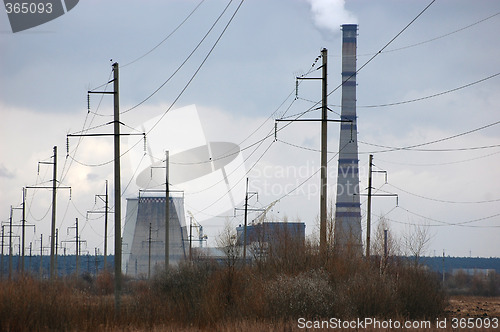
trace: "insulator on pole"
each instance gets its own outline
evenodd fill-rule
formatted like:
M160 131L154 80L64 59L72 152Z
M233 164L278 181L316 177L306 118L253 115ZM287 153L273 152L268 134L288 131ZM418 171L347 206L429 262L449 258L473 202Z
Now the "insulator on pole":
M147 145L146 134L143 135L144 147L144 155L146 155L147 147Z
M66 153L67 151L66 158L70 157L69 156L69 138L67 135L66 142Z
M296 83L295 94L295 96L296 94L295 99L298 99L298 79L296 79Z
M90 112L90 95L88 92L87 97L87 108L89 114Z

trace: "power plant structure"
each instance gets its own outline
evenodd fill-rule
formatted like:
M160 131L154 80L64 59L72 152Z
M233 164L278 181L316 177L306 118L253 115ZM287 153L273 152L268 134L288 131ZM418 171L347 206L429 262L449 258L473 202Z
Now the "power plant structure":
M123 232L123 238L122 259L124 263L123 270L124 274L135 277L144 277L150 275L153 270L158 266L164 266L165 262L165 248L166 200L165 196L161 197L150 197L127 198L127 204L126 219ZM186 259L189 248L184 209L184 197L169 197L169 265L176 265L181 261Z
M254 242L274 244L278 244L280 241L291 240L303 242L305 241L305 230L306 226L304 222L263 222L255 224L248 225L246 231L246 243L249 244ZM240 225L236 228L237 234L237 245L243 245L245 231L244 226Z
M342 250L347 246L362 249L361 215L359 189L358 147L357 138L356 93L356 62L357 32L358 28L357 24L343 24L342 29L342 89L341 112L341 120L346 120L351 122L342 122L341 125L339 147L337 189L334 232L334 245L336 250Z

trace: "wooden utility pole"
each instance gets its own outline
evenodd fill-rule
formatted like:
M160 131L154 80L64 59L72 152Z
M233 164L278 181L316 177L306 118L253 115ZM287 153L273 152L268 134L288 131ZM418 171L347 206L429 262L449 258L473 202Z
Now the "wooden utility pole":
M104 213L104 219L105 217L104 226L104 269L106 272L107 268L107 241L108 235L107 237L108 223L108 212L109 214L108 207L108 182L106 179L105 184L105 195L95 195L97 202L97 198L101 199L104 203L105 204L104 211L87 211L87 215L90 213Z
M169 153L168 149L165 153L165 172L166 176L165 181L166 190L165 221L165 270L167 270L169 266L169 242L170 244L169 237L170 217L169 188Z
M120 126L119 89L119 66L116 62L112 64L113 70L113 78L112 82L114 87L113 92L103 91L88 91L89 94L112 94L114 98L114 111L113 126L114 128L112 136L114 137L114 188L115 210L115 249L114 265L115 279L114 287L115 293L115 314L119 316L121 300L122 278L122 249L121 226L121 185L120 181L121 177L120 168L120 136L125 135L129 136L134 135L143 135L145 139L145 133L140 134L136 133L126 134L120 134ZM67 137L96 136L109 136L109 134L68 134Z
M248 220L248 216L247 216L249 211L256 212L262 212L266 210L264 209L258 209L248 208L248 200L255 195L259 194L256 192L250 192L248 191L249 183L249 178L247 178L246 182L245 204L243 209L239 208L235 208L235 217L236 215L236 211L239 210L244 210L244 219L243 240L243 263L246 264L246 260L247 234ZM258 196L257 195L257 200L258 200Z
M322 60L322 100L321 139L321 176L320 185L321 189L320 194L320 251L322 257L326 257L327 247L327 173L327 136L328 138L327 129L327 110L328 106L327 101L327 49L323 48L321 52Z
M369 166L368 183L367 215L367 219L366 242L366 258L370 258L370 251L371 229L371 214L372 206L371 201L372 197L376 196L387 197L396 197L396 207L398 204L398 194L393 194L389 193L385 194L372 194L372 173L385 173L385 181L387 184L387 171L383 170L377 170L373 171L372 166L373 168L373 156L371 153L369 156ZM359 194L362 195L364 194Z
M152 225L150 221L149 226L149 230L148 247L148 279L150 279L151 273L151 249L152 231Z
M105 199L105 223L104 242L104 263L103 261L104 267L104 271L108 270L107 269L107 245L108 237L107 239L108 219L108 182L106 179Z
M320 190L320 252L322 257L326 257L327 247L327 191L328 187L327 176L327 166L328 161L327 156L327 141L328 137L327 126L328 122L350 122L352 126L352 120L329 120L327 116L328 108L328 104L327 99L328 95L327 88L327 61L328 53L326 48L323 48L321 52L322 62L322 78L312 77L297 77L297 80L322 80L322 95L321 108L322 114L321 119L292 119L294 120L277 119L276 122L285 121L289 122L300 121L321 121L321 155ZM275 141L277 138L277 128L275 125Z
M367 219L366 240L366 257L369 258L370 256L370 250L371 218L371 209L372 187L372 166L373 156L371 153L369 156L369 163L368 184L368 190L367 211Z
M21 274L24 275L25 255L25 215L26 211L25 207L26 195L26 188L23 187L22 190L23 195L22 210L22 237L21 252L22 256L21 261Z
M193 218L194 217L190 216L190 226L189 243L189 259L191 263L192 261L192 234L193 222Z
M115 258L114 256L115 264L115 315L119 316L121 301L122 277L122 255L121 232L121 185L120 181L121 177L120 168L120 122L119 118L120 114L119 101L119 66L116 62L112 64L114 76L113 78L114 88L114 150L114 187L115 209Z
M248 183L249 179L247 177L246 182L246 189L244 213L244 229L243 238L244 236L243 245L243 260L246 265L246 256L247 236L247 222L248 202Z
M24 188L29 189L52 189L52 211L51 228L50 243L51 241L50 250L50 264L49 275L51 279L53 278L55 269L55 239L56 217L56 205L57 189L71 189L71 187L62 186L58 186L57 181L57 146L53 146L53 162L40 162L37 164L49 164L53 165L53 173L52 186L48 187L44 186L28 186Z
M58 273L57 274L58 267L57 269L58 253L58 230L56 227L55 234L55 244L56 242L55 249L55 276L57 279Z
M4 255L4 225L1 226L2 235L1 233L2 241L1 246L1 251L0 276L0 280L3 280L3 271L4 263L3 265Z
M76 276L80 275L79 274L79 266L80 266L79 262L80 246L79 235L78 218L76 218L76 256Z
M41 234L40 237L40 280L44 279L43 278L43 234Z
M53 168L52 191L52 210L51 235L50 268L50 279L53 279L55 270L55 239L56 217L56 204L57 182L57 146L54 146L53 151L54 151L53 160Z
M13 208L11 205L10 209L9 226L9 272L8 279L11 280L12 274L12 220Z

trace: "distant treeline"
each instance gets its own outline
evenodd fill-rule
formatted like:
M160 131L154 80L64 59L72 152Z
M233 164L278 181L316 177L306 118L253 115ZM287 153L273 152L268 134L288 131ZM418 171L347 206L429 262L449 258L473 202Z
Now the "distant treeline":
M462 257L448 257L444 257L444 267L446 273L450 273L455 269L493 269L500 274L500 258ZM79 274L96 274L104 269L104 256L100 255L82 255L79 259ZM25 256L25 271L35 275L42 273L44 277L48 276L50 267L50 256L43 256L41 261L40 256ZM57 271L58 275L70 275L76 272L76 255L57 256ZM434 271L442 272L443 268L443 257L420 257L419 262L427 266ZM3 264L0 268L0 272L2 276L7 276L9 272L9 256L4 254L2 260ZM12 256L12 268L13 274L20 270L21 256ZM108 270L112 270L114 262L114 255L108 255L107 260ZM40 262L42 266L42 270L40 270Z
M37 256L25 256L24 261L24 272L39 276L41 272L43 277L47 277L50 272L50 256L44 256L43 257ZM96 274L104 269L104 256L100 255L81 255L79 258L79 265L78 274ZM70 275L76 272L76 255L67 255L65 256L57 256L57 274L61 276ZM4 254L1 260L0 275L5 278L9 273L9 256ZM18 273L21 269L21 256L12 256L12 273ZM110 255L107 258L108 270L112 270L114 262L114 256Z
M494 269L496 273L500 273L500 258L492 258L470 257L454 257L444 256L444 268L446 273L451 273L455 269ZM437 257L421 257L420 260L421 263L426 265L432 270L442 272L443 268L443 257L435 256Z

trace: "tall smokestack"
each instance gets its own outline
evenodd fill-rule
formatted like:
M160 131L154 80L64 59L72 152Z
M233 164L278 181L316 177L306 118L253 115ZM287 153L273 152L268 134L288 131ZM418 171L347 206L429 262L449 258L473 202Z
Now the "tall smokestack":
M341 123L339 149L338 172L335 218L334 237L335 246L336 250L343 250L347 247L352 247L361 252L362 247L361 236L361 215L360 208L358 154L357 133L356 98L356 60L357 32L358 26L355 24L344 24L342 27L343 36L342 41L342 86L341 119L352 121L352 124L347 122Z

